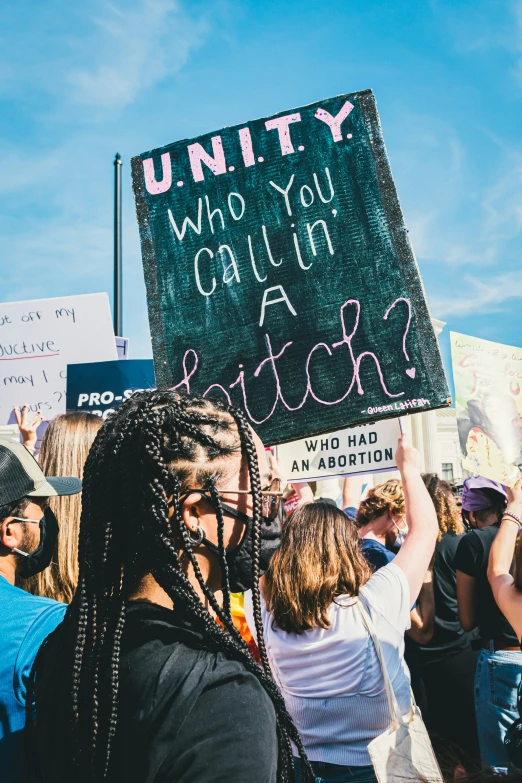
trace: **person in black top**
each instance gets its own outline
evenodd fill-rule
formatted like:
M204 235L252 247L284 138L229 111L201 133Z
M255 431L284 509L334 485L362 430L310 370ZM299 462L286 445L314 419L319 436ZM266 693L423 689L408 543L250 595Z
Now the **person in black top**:
M471 642L476 636L476 631L464 631L459 621L457 603L455 558L459 543L466 533L451 485L434 474L424 474L423 479L436 509L439 528L439 534L432 565L432 573L435 608L434 629L431 641L425 645L417 645L415 653L416 662L421 672L427 704L425 720L438 748L451 743L464 766L469 770L469 764L478 763L479 752L475 721L474 698L474 678L478 651L472 649Z
M471 529L459 543L455 560L457 572L457 594L459 617L463 628L467 631L478 628L481 649L478 659L475 677L475 708L481 760L483 768L492 769L500 774L505 774L508 768L508 761L503 742L507 728L517 717L517 690L522 670L522 658L516 634L496 604L488 579L487 573L490 550L499 529L499 525L506 503L506 493L501 485L481 477L474 477L464 481L462 506L464 520Z
M278 510L282 493L279 479L270 471L262 443L252 431L242 413L223 404L171 391L138 392L107 420L97 436L86 463L79 549L79 586L63 622L39 652L32 678L36 715L28 739L33 777L55 783L230 783L285 783L293 780L291 742L300 753L306 781L315 780L299 736L271 675L262 633L258 582L279 542ZM257 637L263 668L259 668L231 620L230 592L252 588Z
M503 516L499 531L491 547L488 568L488 579L497 604L512 626L522 647L522 539L521 532L522 510L522 477L513 488L507 488L508 504ZM518 718L507 730L504 743L511 766L522 774L522 682L518 690Z

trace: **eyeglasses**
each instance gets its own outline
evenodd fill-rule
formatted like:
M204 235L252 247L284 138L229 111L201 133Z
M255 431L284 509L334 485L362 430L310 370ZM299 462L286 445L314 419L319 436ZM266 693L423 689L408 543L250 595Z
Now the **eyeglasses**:
M281 490L281 478L273 478L269 485L261 490L262 500L262 515L271 521L275 520L278 514L283 494ZM217 490L217 494L221 497L227 495L239 495L252 494L252 490L228 489L224 490ZM180 500L193 492L199 493L211 500L208 490L204 490L200 488L195 488L186 491L180 496Z
M15 517L11 517L12 520L14 520L26 523L33 523L40 524L44 518L44 516L37 520L32 519Z

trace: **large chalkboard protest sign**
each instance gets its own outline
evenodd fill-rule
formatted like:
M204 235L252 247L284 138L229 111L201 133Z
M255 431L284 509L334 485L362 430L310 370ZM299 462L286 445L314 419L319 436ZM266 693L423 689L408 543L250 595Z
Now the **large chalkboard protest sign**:
M222 397L243 408L265 443L275 444L377 419L447 405L449 394L418 271L392 179L373 93L369 90L337 97L147 152L132 160L133 182L142 248L157 385Z

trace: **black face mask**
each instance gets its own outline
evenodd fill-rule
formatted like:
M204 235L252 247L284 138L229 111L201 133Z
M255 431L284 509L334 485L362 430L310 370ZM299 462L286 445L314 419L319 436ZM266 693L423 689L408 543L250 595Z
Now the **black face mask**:
M253 518L222 502L221 507L228 515L232 516L245 524L245 530L239 546L225 550L225 556L228 567L230 588L231 592L244 592L252 588L253 581L252 568L252 534ZM281 524L279 518L270 521L267 517L262 517L260 535L260 577L268 570L273 555L280 545L281 535ZM219 557L219 548L204 536L202 543L211 551Z
M22 557L17 569L17 574L23 578L28 578L44 570L50 565L57 541L59 530L57 519L50 508L46 508L44 515L40 521L40 543L37 549L31 553L27 553L17 550Z

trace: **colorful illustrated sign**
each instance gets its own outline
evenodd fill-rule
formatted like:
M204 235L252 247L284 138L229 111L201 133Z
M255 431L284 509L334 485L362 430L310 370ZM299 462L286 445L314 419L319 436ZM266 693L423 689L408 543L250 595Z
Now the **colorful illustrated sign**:
M345 476L397 470L394 456L401 433L399 419L391 419L303 439L278 446L277 455L288 481L312 481L337 476Z
M90 412L105 418L116 409L135 392L139 390L155 388L154 368L152 359L135 360L131 359L124 361L119 361L102 362L90 364L72 364L67 367L67 410L76 410Z
M448 405L449 392L418 271L393 182L373 94L370 90L341 96L144 153L132 160L133 182L141 239L157 385L217 396L241 407L266 444L272 445L373 420Z
M522 349L452 332L451 336L452 362L455 386L457 421L462 458L462 466L471 473L481 475L512 487L520 475L522 464Z
M4 303L0 304L0 424L15 422L13 408L27 404L32 412L41 411L45 422L66 411L66 369L68 363L117 360L117 352L108 297L106 293L93 294Z

